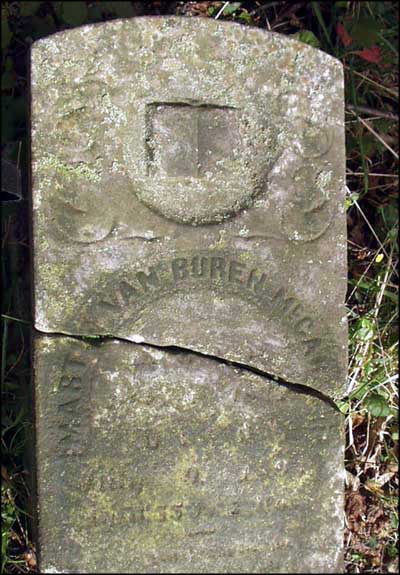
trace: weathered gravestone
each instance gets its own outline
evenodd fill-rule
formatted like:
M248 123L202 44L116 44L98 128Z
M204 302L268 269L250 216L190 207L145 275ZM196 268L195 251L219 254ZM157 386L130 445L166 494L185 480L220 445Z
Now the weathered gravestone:
M42 572L92 573L183 572L336 572L341 569L343 448L340 416L330 403L339 394L346 374L345 259L343 82L342 65L329 55L287 37L206 19L141 18L78 28L35 42L32 52L32 137L35 303L36 329L51 335L36 335L35 349L37 451L40 561Z

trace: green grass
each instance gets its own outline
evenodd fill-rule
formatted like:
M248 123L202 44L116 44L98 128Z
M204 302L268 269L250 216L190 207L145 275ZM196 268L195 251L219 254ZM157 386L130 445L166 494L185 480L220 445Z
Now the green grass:
M339 58L344 64L346 94L347 196L349 285L347 303L350 335L349 344L349 374L347 388L339 404L347 419L346 467L347 471L345 548L347 573L395 572L397 558L398 438L397 407L398 245L397 241L398 91L397 63L398 9L395 2L180 2L174 5L168 2L131 3L127 2L8 2L2 4L2 94L3 98L2 153L18 162L24 177L24 193L26 198L27 148L27 79L26 56L30 41L62 29L86 23L143 14L176 14L238 21L245 25L256 26L296 37ZM35 571L35 550L29 517L32 507L32 482L29 461L31 429L29 331L31 313L27 223L29 215L26 200L5 208L2 223L2 272L4 293L2 312L2 478L2 573L25 573Z

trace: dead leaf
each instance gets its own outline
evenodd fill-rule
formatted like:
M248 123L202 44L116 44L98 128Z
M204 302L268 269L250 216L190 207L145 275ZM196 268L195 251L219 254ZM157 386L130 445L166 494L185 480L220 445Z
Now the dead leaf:
M23 556L24 559L30 568L34 569L37 565L36 554L35 555L34 551L31 550L24 553Z
M395 472L386 472L379 476L375 481L376 484L381 487L389 481L395 474Z
M347 494L346 503L346 514L349 526L351 530L357 532L360 528L364 520L366 512L366 498L358 492L352 491Z
M361 51L358 51L354 53L358 55L365 60L372 63L379 63L381 60L381 52L379 46L375 45L374 45L370 48L366 48Z
M344 27L340 22L337 26L336 31L342 42L344 46L348 46L352 43L352 39Z
M372 493L377 494L383 496L384 492L380 485L375 481L373 480L367 480L364 485L366 489Z
M346 470L346 474L345 479L346 486L350 487L353 491L358 491L358 490L360 486L360 479L356 476Z
M365 421L366 417L362 414L357 412L355 412L351 414L352 420L353 430L354 430Z
M7 470L5 466L3 465L1 465L1 475L4 481L10 483L11 480Z
M388 573L395 573L399 571L399 559L397 558L395 558L387 565Z

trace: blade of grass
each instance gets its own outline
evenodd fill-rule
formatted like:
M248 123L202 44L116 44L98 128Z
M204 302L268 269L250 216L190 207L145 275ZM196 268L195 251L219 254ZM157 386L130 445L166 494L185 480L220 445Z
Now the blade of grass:
M230 1L226 1L220 10L215 17L215 19L218 19L223 13L226 7L228 6L229 2Z
M0 314L2 315L0 316L6 320L9 320L25 324L29 325L32 323L28 321L18 318L16 318L12 316L4 314Z
M363 170L364 174L363 181L364 179L364 194L366 195L368 192L369 183L368 166L365 157L365 153L364 146L361 134L358 134L358 141L360 150L361 160ZM351 95L354 106L358 107L358 100L355 85L353 70L351 63L350 66L350 77Z
M8 320L6 317L3 321L3 331L2 348L1 357L2 355L1 377L1 385L4 386L6 367L6 355L7 351L8 335Z
M397 159L399 159L399 156L385 141L365 120L360 117L352 110L350 110L351 112L358 120L361 123L370 131L387 150L391 152L393 156Z
M395 101L397 102L398 98L398 91L393 90L387 87L383 84L380 84L377 82L355 70L351 66L344 65L344 67L348 70L352 70L352 73L360 77L364 80L370 83L376 87L377 88L385 91L392 96Z
M320 9L319 4L318 2L311 2L312 9L322 29L328 43L333 53L335 52L335 50L332 42L327 28Z
M392 44L392 43L387 40L382 34L383 33L379 33L378 35L382 42L397 56L398 56L398 51Z
M373 235L377 241L381 249L389 260L389 256L383 245L369 221L355 198L353 198L353 201L360 213L363 218L367 224ZM393 268L394 273L397 275L397 271L396 268Z

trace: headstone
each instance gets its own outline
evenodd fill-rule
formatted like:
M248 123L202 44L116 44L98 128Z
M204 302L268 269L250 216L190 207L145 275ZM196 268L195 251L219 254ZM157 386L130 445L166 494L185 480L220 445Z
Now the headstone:
M340 416L331 403L340 394L346 375L345 258L343 76L341 64L330 56L293 39L257 29L209 20L170 17L121 20L65 31L35 43L32 50L32 166L36 329L52 335L37 335L35 349L40 564L43 572L226 572L337 572L341 569L343 448Z

